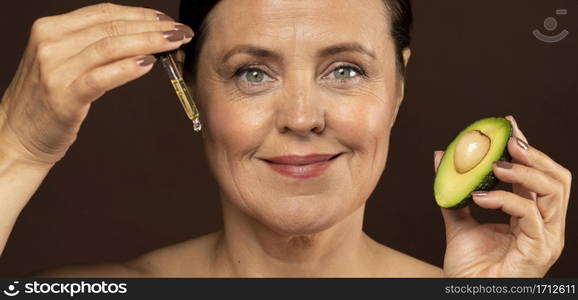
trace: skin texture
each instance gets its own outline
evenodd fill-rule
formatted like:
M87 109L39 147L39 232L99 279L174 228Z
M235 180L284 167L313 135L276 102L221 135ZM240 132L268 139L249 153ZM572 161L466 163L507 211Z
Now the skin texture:
M508 146L515 163L512 169L494 169L496 176L503 181L513 183L513 192L495 191L473 198L477 204L487 209L501 209L512 216L510 224L479 224L470 216L468 208L452 211L442 209L447 235L447 247L443 270L372 241L362 230L365 203L386 166L390 132L403 97L403 79L396 71L394 45L389 32L389 23L381 0L329 0L307 1L259 0L222 0L210 14L209 34L200 54L195 90L203 124L204 144L211 169L220 186L224 220L224 230L147 253L128 262L107 264L67 266L42 272L37 276L275 276L421 277L432 276L543 276L560 255L564 241L564 223L570 191L571 173L534 147L522 151L513 140ZM6 161L0 170L0 191L3 216L0 224L3 247L14 221L50 168L62 157L73 142L91 103L107 91L145 74L152 67L138 65L139 59L149 54L178 48L187 38L171 42L163 37L163 31L174 29L174 22L157 20L156 11L107 4L84 8L64 15L44 18L35 23L30 42L15 79L6 92L0 105L0 142L0 157ZM306 179L289 178L275 173L261 159L273 156L310 153L342 153L320 177ZM223 55L239 44L250 44L278 52L278 60L238 53L223 62ZM374 54L375 58L355 52L342 52L322 57L316 55L320 49L344 42L360 44ZM237 70L247 63L257 70L241 73ZM339 70L344 64L361 69L361 74L351 69ZM514 135L526 140L516 125ZM405 64L409 58L409 48L404 52ZM212 199L190 199L194 201L216 201ZM435 156L436 169L441 154Z

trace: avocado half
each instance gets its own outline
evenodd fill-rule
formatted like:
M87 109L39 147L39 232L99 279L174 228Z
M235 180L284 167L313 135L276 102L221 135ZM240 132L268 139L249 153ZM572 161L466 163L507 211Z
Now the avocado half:
M438 166L434 182L434 196L439 207L454 209L461 208L471 203L471 192L478 190L490 190L495 187L499 180L495 177L492 171L492 164L497 160L510 161L511 157L507 149L507 143L512 134L512 125L507 119L500 117L490 117L479 120L473 123L460 132L447 147L441 160ZM456 146L460 143L459 149L468 149L463 147L462 137L466 136L469 137L475 135L480 136L485 140L490 142L484 145L489 148L485 154L481 154L482 159L468 170L464 171L461 161L456 168L456 160L462 158L464 153L456 153ZM461 154L461 158L456 158Z

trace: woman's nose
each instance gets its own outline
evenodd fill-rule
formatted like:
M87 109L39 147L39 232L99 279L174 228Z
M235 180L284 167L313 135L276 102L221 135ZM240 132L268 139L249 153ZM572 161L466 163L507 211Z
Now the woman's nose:
M317 94L312 89L312 84L301 81L301 84L295 84L290 87L286 87L284 95L280 102L276 120L277 126L282 133L291 132L302 136L306 136L313 132L319 134L325 129L325 110Z

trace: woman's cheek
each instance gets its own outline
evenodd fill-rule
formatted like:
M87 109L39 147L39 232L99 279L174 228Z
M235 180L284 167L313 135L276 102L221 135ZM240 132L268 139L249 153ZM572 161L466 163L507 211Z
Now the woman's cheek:
M360 101L356 104L354 104L337 109L333 115L333 120L327 120L333 124L337 132L337 138L342 141L340 142L360 154L370 154L376 150L380 143L384 143L389 138L389 127L391 120L391 105L382 101Z
M207 121L211 129L210 134L210 139L214 142L216 147L221 149L221 153L227 153L227 155L244 155L257 149L265 133L268 120L267 113L262 108L256 107L245 100L235 101L226 100L227 102L210 104L208 119Z

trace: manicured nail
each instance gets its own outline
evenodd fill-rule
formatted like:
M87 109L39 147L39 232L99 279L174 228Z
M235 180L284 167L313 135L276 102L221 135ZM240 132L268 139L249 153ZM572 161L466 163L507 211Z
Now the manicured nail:
M154 56L150 55L146 56L144 56L140 58L137 59L137 63L142 67L148 66L152 64L156 61L156 58Z
M516 127L517 127L517 122L513 115L509 115L507 116L511 118L511 123L513 123L512 125Z
M507 169L512 169L513 165L514 164L504 161L497 161L494 163L498 168Z
M516 141L518 146L524 150L528 150L528 144L524 141L521 139L517 137L516 136Z
M174 23L174 19L167 15L163 13L157 13L157 20L160 21L173 21Z
M471 193L471 196L479 198L484 197L488 195L488 192L484 191L475 191Z
M183 31L177 30L170 30L172 31L167 31L163 32L163 34L164 38L171 42L181 41L183 40L185 35L184 35Z
M192 29L188 26L183 24L179 24L175 26L175 30L181 31L183 32L186 39L192 38L194 34Z

